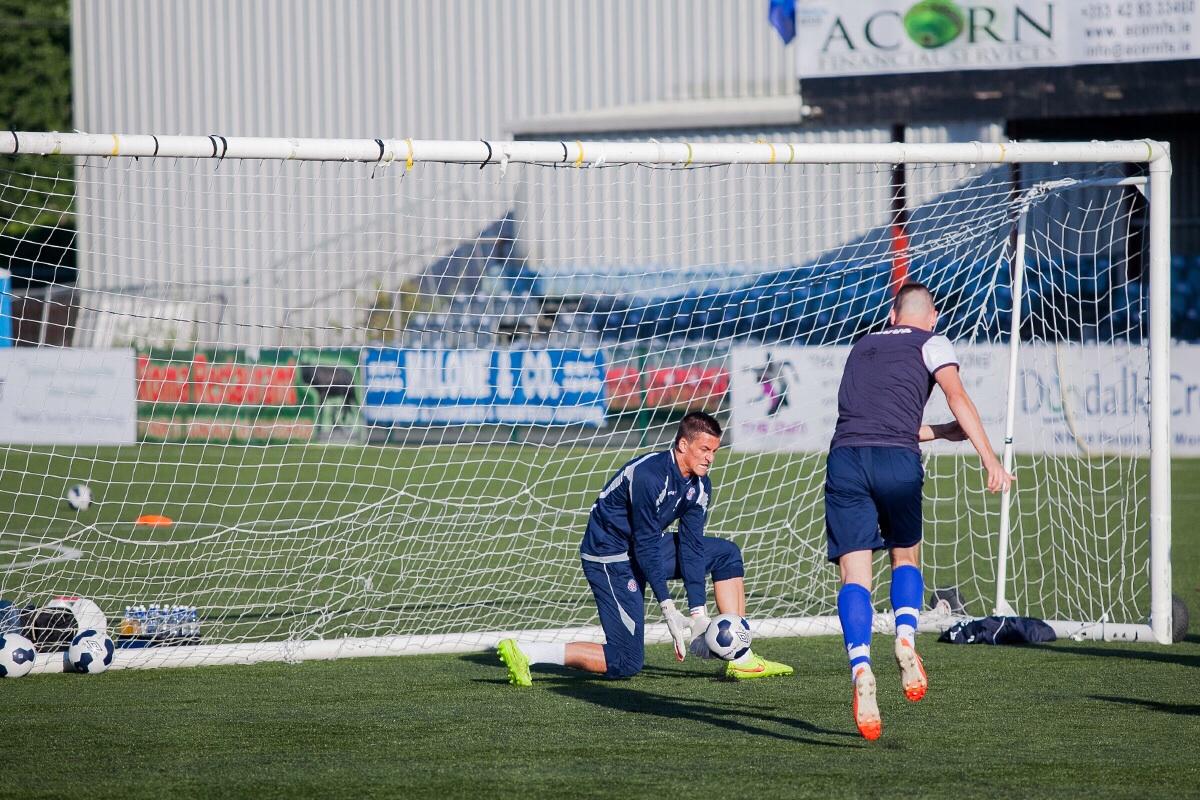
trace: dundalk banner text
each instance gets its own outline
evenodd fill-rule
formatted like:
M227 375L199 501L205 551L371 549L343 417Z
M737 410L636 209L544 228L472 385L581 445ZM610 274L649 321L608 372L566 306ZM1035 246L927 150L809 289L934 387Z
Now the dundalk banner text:
M1146 349L1129 345L1025 344L1020 347L1015 399L1014 444L1015 452L1085 455L1149 452L1148 357ZM850 345L819 347L741 347L731 352L731 430L734 450L822 452L828 448L837 418L837 393ZM975 403L994 448L1004 443L1009 354L1008 345L985 345L971 348L956 345L962 380ZM1176 344L1172 347L1169 404L1172 453L1178 456L1200 455L1200 345ZM940 390L935 388L925 414L926 422L943 422L953 419ZM936 442L925 446L936 451L962 447Z

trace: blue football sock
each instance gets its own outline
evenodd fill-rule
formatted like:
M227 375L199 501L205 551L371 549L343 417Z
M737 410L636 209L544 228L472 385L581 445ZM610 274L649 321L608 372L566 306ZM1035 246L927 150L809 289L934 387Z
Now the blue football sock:
M895 616L896 638L906 638L910 644L914 644L919 612L924 591L923 577L919 569L909 565L903 565L893 570L890 595Z
M870 593L863 585L850 583L843 586L838 595L838 615L842 626L845 645L850 661L852 677L864 666L870 666L870 646L873 612Z

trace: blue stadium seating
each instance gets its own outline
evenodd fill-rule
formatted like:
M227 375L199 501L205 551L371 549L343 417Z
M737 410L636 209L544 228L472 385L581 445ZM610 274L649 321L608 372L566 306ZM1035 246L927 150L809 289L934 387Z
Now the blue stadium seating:
M892 265L885 225L808 263L763 271L736 288L688 290L680 294L648 300L645 294L623 294L621 285L612 287L611 293L580 297L572 325L610 345L655 339L697 343L737 340L810 344L845 342L886 324ZM1086 258L1038 250L1028 261L1021 313L1022 338L1076 341L1115 338L1138 341L1145 335L1144 276L1129 280L1127 273L1140 268L1131 256L1115 250L1107 257ZM424 280L456 288L446 325L469 335L472 322L490 314L521 318L537 317L552 281L542 282L520 253L511 213L431 266ZM942 330L953 339L1009 336L1012 317L1012 295L1008 283L1010 265L995 242L981 244L978 251L921 250L920 214L915 214L909 277L927 281L943 310ZM1200 342L1200 254L1178 254L1171 259L1171 330L1176 339ZM424 323L436 328L438 316Z

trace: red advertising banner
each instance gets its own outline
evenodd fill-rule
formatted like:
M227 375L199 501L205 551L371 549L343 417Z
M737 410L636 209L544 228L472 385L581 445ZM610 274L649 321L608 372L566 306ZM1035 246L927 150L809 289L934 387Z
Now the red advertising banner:
M657 409L682 411L686 410L717 411L729 387L729 371L723 368L690 366L686 367L661 367L648 370L645 376L646 391L645 404Z
M154 351L139 353L136 360L138 433L144 440L161 441L275 442L320 439L352 431L358 414L357 350L265 350L252 359L240 351Z
M643 372L632 366L615 366L608 369L606 375L606 393L609 413L635 411L643 408L661 411L703 410L712 413L719 409L729 389L730 378L728 370L722 367L677 366L648 368Z
M153 403L198 403L219 405L296 406L299 400L295 384L296 363L293 357L284 364L252 364L229 361L211 362L205 353L196 353L192 361L154 361L149 354L139 354L137 359L138 401Z

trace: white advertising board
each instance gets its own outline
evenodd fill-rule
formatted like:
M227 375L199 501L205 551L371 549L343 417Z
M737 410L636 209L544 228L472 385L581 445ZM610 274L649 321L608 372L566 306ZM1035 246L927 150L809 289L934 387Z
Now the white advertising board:
M837 393L845 361L851 349L849 345L819 347L788 346L768 348L732 348L730 362L731 430L734 450L767 451L773 450L818 452L827 449L837 418Z
M1190 59L1200 57L1200 1L1196 0L991 0L977 3L948 0L862 0L852 3L829 0L802 0L796 6L798 73L801 78L838 77L851 75L916 73L955 70L1007 69Z
M1020 349L1015 400L1014 449L1019 453L1098 455L1117 453L1149 453L1148 362L1145 348L1116 345L1068 345L1024 344ZM849 346L735 348L731 355L731 425L734 450L820 452L827 449L837 419L837 392ZM999 452L1004 440L1009 351L1007 345L957 346L961 377L977 408L994 448ZM1170 405L1172 454L1200 456L1200 346L1179 344L1172 347ZM953 419L941 391L935 388L926 412L926 422L942 422ZM938 442L927 446L935 450L958 450L966 445Z
M134 444L136 435L136 392L135 359L133 350L99 350L43 347L0 348L0 444Z

